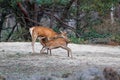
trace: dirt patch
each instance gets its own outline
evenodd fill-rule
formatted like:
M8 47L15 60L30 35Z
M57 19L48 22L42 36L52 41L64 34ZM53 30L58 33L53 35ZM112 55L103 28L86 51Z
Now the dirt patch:
M118 68L120 68L120 46L114 46L88 45L69 44L68 46L71 48L73 55L74 58L72 59L69 57L67 57L67 51L64 50L60 48L52 50L52 56L49 56L51 55L45 53L41 54L39 53L42 46L38 43L35 44L35 49L36 53L34 54L32 54L31 43L29 42L1 42L0 45L0 74L5 75L8 79L6 80L29 80L30 77L34 75L34 76L39 75L53 75L58 77L58 78L63 76L63 77L71 74L76 71L82 70L85 69L92 67L96 67L100 69L104 69L103 68L108 66Z

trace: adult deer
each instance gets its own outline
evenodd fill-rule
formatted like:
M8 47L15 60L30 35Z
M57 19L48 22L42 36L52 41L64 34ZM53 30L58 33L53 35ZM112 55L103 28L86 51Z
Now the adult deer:
M48 40L49 40L59 37L64 37L63 34L64 33L59 34L55 32L55 31L50 28L42 26L34 26L30 28L29 31L31 35L32 39L32 47L33 53L35 53L34 46L35 42L38 37L44 37Z

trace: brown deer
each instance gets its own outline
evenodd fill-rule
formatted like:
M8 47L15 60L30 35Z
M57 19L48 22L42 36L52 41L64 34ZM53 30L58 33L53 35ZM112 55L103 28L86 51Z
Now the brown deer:
M33 26L35 27L31 27L29 30L30 33L32 38L32 46L33 54L35 52L34 47L35 42L38 37L44 37L48 40L49 40L59 37L64 37L63 34L64 33L59 34L54 31L50 28L42 26Z
M69 39L65 38L56 38L51 40L45 41L47 40L43 37L44 38L40 38L40 42L43 46L40 52L41 53L47 49L47 53L49 49L50 53L51 56L52 54L51 53L51 49L61 48L67 50L68 54L68 58L71 54L71 59L72 57L72 52L70 48L66 46L68 45L67 44L71 41Z

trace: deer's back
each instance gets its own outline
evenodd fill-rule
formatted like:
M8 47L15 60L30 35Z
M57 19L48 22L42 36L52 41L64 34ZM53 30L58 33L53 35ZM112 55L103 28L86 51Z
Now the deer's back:
M67 46L67 43L65 39L63 38L56 38L58 39L51 40L45 43L47 47L54 48L62 46Z
M38 35L39 36L43 36L51 38L56 36L58 34L56 32L49 28L48 27L36 26L33 31L34 33L35 31Z

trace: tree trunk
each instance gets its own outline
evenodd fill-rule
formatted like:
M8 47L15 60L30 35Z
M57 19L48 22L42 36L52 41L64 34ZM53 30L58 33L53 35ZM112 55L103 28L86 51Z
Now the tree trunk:
M76 20L77 18L76 23L76 37L80 38L79 37L77 34L79 34L80 29L79 25L80 27L80 22L79 18L80 14L80 0L77 0L77 9Z
M70 7L72 6L73 2L77 1L75 0L70 0L70 1L66 6L63 13L62 14L60 19L64 22L65 20L68 16L67 17ZM61 28L62 24L61 26L61 22L60 24L59 22L58 29Z
M38 20L37 18L38 16L38 7L36 3L32 4L34 5L34 19L37 23ZM35 23L34 23L34 25L39 25Z
M6 14L5 13L1 13L1 17L0 24L0 41L1 43L1 39L2 37L1 33L3 26L4 21Z

